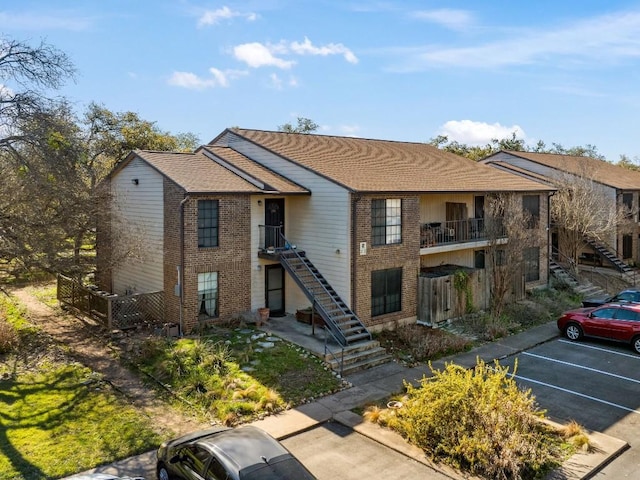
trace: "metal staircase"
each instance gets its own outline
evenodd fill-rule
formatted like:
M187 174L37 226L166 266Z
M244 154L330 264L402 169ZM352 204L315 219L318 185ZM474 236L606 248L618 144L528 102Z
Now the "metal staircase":
M599 242L592 239L586 239L586 243L605 260L612 265L615 269L621 273L625 274L629 273L633 273L634 269L630 266L624 262L613 252L606 246Z
M549 264L550 273L556 280L570 288L573 292L582 296L582 297L603 296L608 295L603 289L592 284L590 282L580 281L558 262L551 260Z
M318 270L308 258L304 251L300 251L295 248L281 250L278 255L280 262L312 303L315 310L323 319L326 326L340 344L344 347L356 344L360 342L373 340L371 334L354 312L353 313Z

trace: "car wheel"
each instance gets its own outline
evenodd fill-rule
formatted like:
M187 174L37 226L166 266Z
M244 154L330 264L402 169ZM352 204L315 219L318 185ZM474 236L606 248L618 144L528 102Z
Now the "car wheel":
M632 346L636 353L640 353L640 335L638 336L636 336L632 341Z
M582 329L579 325L574 323L569 323L565 328L565 336L571 340L575 341L581 339L583 335L583 333Z
M157 468L157 479L160 480L171 480L172 477L170 475L168 471L165 466L166 465L160 464L159 464Z

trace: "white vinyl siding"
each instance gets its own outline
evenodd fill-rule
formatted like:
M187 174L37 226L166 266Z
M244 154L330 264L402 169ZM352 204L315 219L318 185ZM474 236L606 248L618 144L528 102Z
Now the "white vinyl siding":
M244 155L301 185L309 189L313 195L285 196L285 235L290 242L306 252L309 258L336 291L349 306L351 301L349 232L351 222L349 204L349 194L346 189L306 169L279 157L251 143L242 141L231 141L231 146ZM254 257L252 288L252 310L264 305L264 262ZM309 302L286 274L286 310L290 312L309 305ZM264 224L264 198L261 207L257 205L258 197L252 197L252 233L251 246L257 252L259 241L259 225ZM228 135L226 140L233 140L233 135Z
M136 158L115 175L111 182L115 208L112 223L112 234L119 250L129 247L137 253L114 267L113 274L113 283L114 293L120 294L131 293L144 293L163 290L163 235L164 231L163 204L163 180L160 174L143 162ZM127 228L127 235L117 236L120 222ZM138 183L134 184L136 178Z

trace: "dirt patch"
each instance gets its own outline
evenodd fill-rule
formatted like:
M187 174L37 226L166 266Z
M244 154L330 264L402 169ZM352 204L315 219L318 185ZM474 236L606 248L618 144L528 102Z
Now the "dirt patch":
M100 324L90 319L68 313L48 306L35 297L29 287L11 289L10 292L26 310L29 321L40 328L43 333L28 350L30 360L21 362L24 369L40 357L44 358L54 355L59 362L65 358L76 361L98 373L155 425L158 432L169 437L183 434L206 426L197 420L195 416L190 416L174 408L168 403L160 399L157 391L142 380L140 376L122 365L119 359L127 354L127 349L133 342L122 341L114 343L110 332L105 331ZM61 348L49 348L53 344Z

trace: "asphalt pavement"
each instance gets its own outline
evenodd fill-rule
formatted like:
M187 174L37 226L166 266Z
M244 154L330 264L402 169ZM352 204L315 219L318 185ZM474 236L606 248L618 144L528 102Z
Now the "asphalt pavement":
M432 468L434 472L433 478L449 477L455 479L463 479L456 472L428 460L422 452L408 444L399 435L364 421L362 417L352 412L353 409L377 402L404 391L405 381L417 385L423 377L432 375L428 365L407 367L395 362L388 363L355 373L344 379L352 386L336 393L272 416L256 421L255 425L281 440L311 429L328 421L338 422L384 445ZM448 363L453 363L469 368L475 367L479 358L487 363L506 358L556 338L560 334L554 321L515 334L477 347L470 351L444 358L432 363L433 368L441 369ZM597 447L592 453L577 453L552 478L578 479L588 477L629 447L626 442L595 432L590 432L591 440ZM139 475L154 479L155 451L91 470L97 472L134 476Z

